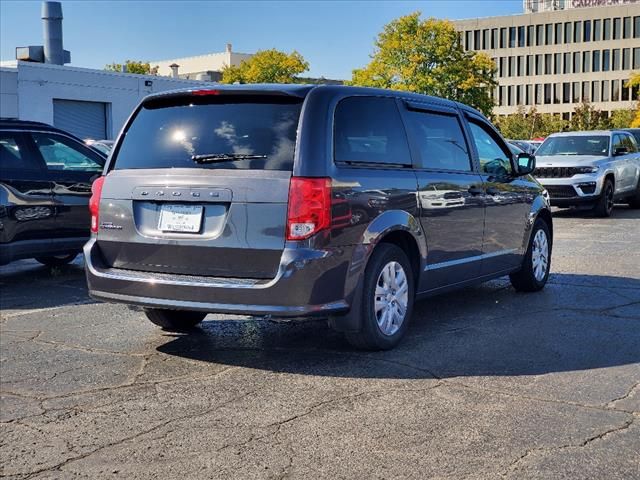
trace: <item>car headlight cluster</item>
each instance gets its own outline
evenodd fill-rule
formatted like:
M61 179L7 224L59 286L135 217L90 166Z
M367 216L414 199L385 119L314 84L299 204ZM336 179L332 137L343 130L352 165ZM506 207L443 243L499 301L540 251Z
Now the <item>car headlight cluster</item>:
M594 173L598 171L599 167L597 166L586 166L582 167L575 167L575 173L582 174Z

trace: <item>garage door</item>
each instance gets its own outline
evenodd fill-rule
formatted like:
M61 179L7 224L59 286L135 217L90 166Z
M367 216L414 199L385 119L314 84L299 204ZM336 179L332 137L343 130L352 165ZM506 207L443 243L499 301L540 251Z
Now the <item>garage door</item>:
M106 103L69 100L53 99L54 115L54 126L69 132L77 136L82 139L107 139Z

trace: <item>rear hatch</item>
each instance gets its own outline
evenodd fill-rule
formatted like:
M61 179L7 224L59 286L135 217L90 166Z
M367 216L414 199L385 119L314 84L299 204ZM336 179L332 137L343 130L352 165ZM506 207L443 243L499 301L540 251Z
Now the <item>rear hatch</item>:
M103 186L99 213L98 246L107 265L116 268L178 274L246 278L273 278L277 272L284 246L289 184L292 173L297 129L303 97L274 92L236 92L221 90L167 95L150 99L141 106L129 123L115 152Z

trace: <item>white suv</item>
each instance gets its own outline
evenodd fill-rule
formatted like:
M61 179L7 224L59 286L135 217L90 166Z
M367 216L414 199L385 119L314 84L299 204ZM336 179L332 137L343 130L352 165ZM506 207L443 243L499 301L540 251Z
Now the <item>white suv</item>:
M628 131L608 131L568 132L553 134L548 137L536 152L537 168L533 174L548 191L552 205L563 207L580 206L594 209L597 215L606 217L610 216L615 202L626 202L633 208L640 208L640 152L635 139Z

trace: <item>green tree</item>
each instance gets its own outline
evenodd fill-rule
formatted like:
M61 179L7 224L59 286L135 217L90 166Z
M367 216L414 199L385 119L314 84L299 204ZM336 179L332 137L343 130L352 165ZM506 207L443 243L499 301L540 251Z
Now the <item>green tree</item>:
M552 133L566 130L568 126L568 122L562 119L559 115L549 114L540 114L534 106L527 112L523 106L520 106L515 114L498 117L496 124L504 136L511 139L530 139L540 137L545 137Z
M631 128L640 128L640 72L636 72L638 73L633 73L628 81L625 85L625 87L630 88L634 87L638 88L638 97L635 99L639 101L638 102L635 112L635 117L631 123Z
M153 73L149 62L138 61L134 60L126 60L125 62L126 72L130 73L139 74L151 74ZM104 70L121 72L123 65L118 63L113 63L105 66Z
M632 109L622 109L613 111L610 118L610 123L612 128L630 128L636 116L636 111Z
M352 79L348 84L402 90L439 96L467 103L490 115L494 104L491 93L496 85L494 75L496 70L494 62L485 54L464 50L460 42L459 34L451 22L432 18L421 20L421 12L416 12L392 21L386 25L375 41L375 49L370 62L365 68L353 70Z
M253 56L248 59L243 61L237 66L228 66L223 69L222 83L296 83L298 75L308 70L309 65L302 56L296 50L289 54L274 49L257 51Z
M575 107L570 123L571 130L578 131L583 131L605 129L611 128L610 122L606 115L586 101Z

